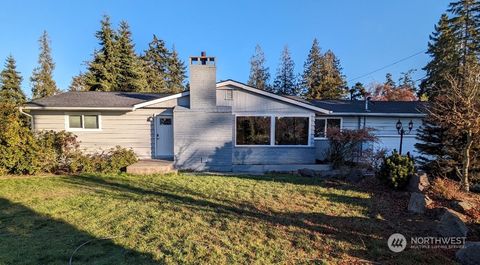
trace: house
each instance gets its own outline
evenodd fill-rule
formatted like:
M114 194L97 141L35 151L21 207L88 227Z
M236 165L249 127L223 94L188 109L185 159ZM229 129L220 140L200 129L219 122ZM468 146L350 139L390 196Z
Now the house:
M116 92L69 92L31 101L24 107L32 117L34 130L64 130L74 132L81 142L81 147L90 152L108 149L117 145L132 148L140 159L171 159L176 167L181 169L227 171L246 171L273 170L284 168L315 167L316 161L323 159L327 146L326 129L335 126L346 129L373 127L381 140L379 147L391 149L398 148L399 138L395 125L399 119L405 124L413 120L413 132L419 127L423 115L420 102L374 102L337 100L333 101L308 101L299 98L276 95L232 80L216 82L216 59L203 55L190 58L190 90L176 94L159 94ZM414 134L405 136L403 150L414 152Z

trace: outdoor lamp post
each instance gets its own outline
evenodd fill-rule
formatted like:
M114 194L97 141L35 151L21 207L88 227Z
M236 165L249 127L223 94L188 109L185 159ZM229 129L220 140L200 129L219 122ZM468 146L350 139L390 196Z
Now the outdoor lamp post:
M400 136L400 142L399 153L401 156L402 152L403 138L404 134L410 134L413 128L413 121L411 120L408 124L408 131L406 131L403 127L402 123L399 119L397 123L396 122L396 127L397 131Z

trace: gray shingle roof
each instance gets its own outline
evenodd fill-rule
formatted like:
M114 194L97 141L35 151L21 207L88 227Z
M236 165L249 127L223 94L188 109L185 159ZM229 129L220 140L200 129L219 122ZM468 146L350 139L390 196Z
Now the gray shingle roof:
M110 107L115 108L127 108L132 107L137 104L165 97L173 94L142 93L126 92L107 92L90 91L86 92L67 92L52 96L34 100L26 104L27 107L77 107L106 108Z
M424 114L425 112L426 103L419 101L370 101L368 105L369 111L365 111L365 101L363 100L354 101L350 100L311 100L307 102L309 102L315 106L329 110L335 113L342 113L361 114L374 113L397 114Z

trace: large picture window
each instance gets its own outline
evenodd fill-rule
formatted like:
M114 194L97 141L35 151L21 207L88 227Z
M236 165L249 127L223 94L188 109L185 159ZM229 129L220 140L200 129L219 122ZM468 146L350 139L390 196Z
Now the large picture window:
M240 116L236 118L236 145L270 145L271 141L271 117L267 116Z
M338 128L341 129L341 119L339 118L317 118L315 121L315 138L326 138L328 129L334 128Z
M309 123L309 117L276 117L275 122L275 145L308 145Z

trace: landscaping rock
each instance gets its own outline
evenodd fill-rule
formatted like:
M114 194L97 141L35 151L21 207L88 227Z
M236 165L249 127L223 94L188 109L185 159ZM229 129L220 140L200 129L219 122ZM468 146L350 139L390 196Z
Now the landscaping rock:
M425 212L426 206L430 204L432 202L430 198L423 194L418 192L412 192L411 195L408 206L408 210L409 212L422 214Z
M474 207L471 203L464 201L454 201L450 203L453 209L460 212L465 213L470 210Z
M430 184L426 173L422 172L421 172L414 174L410 179L407 188L407 190L411 192L421 192L425 190Z
M480 242L467 242L464 248L460 249L456 252L456 257L459 262L463 265L476 265L480 264Z
M476 184L471 187L470 186L470 190L471 192L480 193L480 183Z
M467 237L468 229L465 224L461 219L459 214L452 210L448 209L443 214L440 219L440 221L437 227L437 231L441 236L446 237Z
M305 177L314 178L312 177L317 177L317 175L318 175L316 171L311 169L305 168L303 169L299 169L298 172L301 176Z

